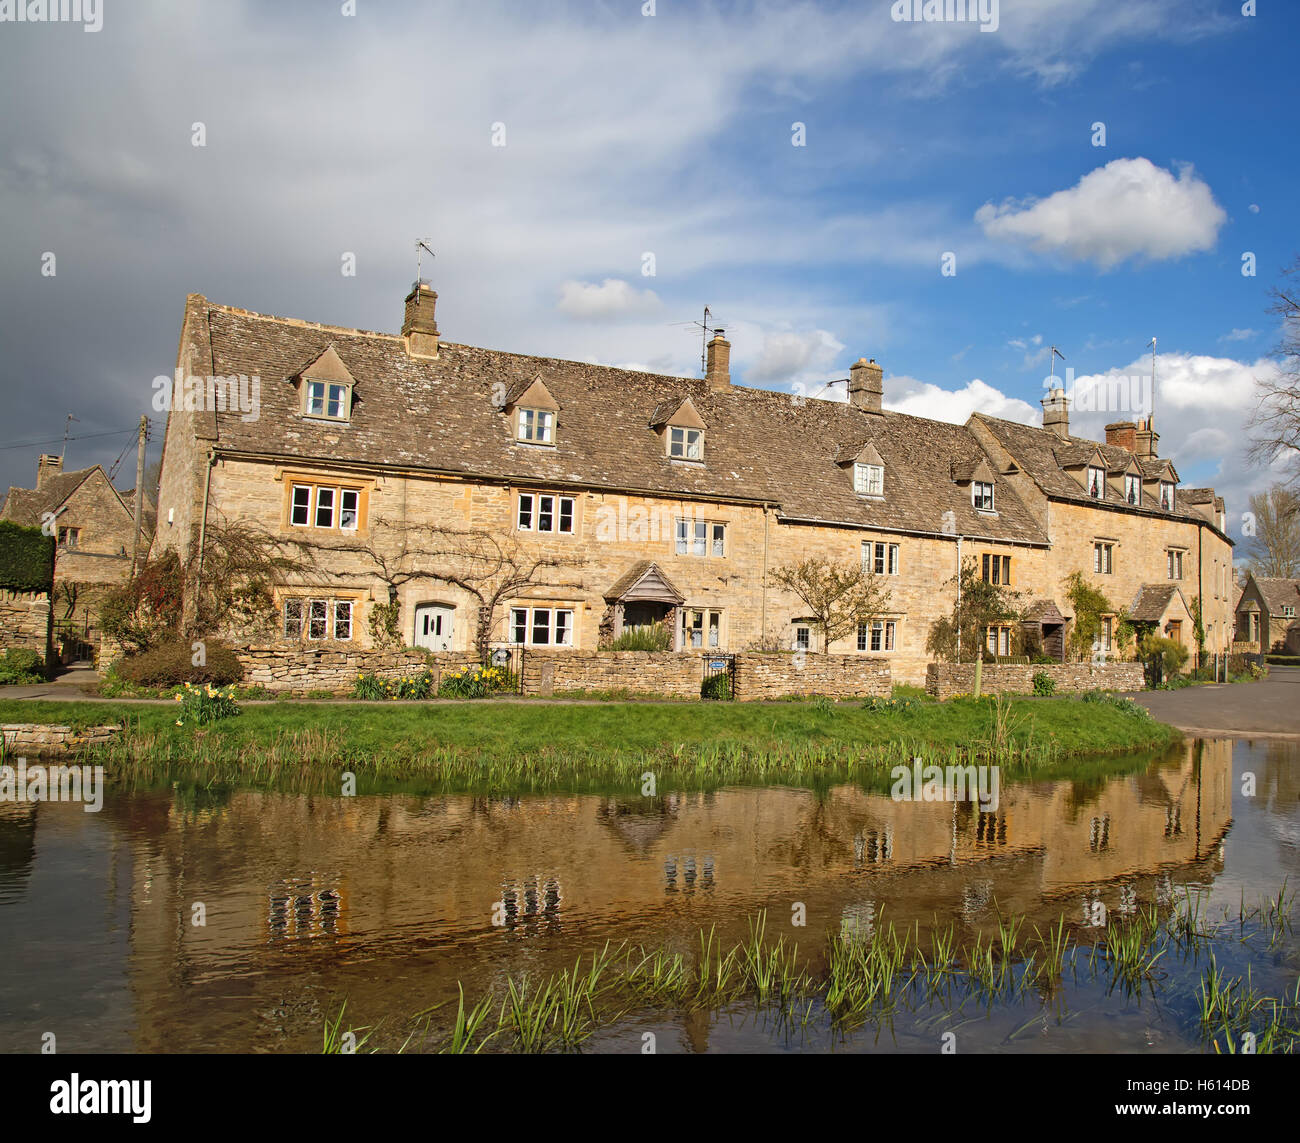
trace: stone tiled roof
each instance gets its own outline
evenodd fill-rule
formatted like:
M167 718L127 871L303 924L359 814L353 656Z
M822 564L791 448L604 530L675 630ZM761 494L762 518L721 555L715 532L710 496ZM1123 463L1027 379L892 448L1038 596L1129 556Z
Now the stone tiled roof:
M1140 505L1129 505L1118 496L1114 487L1108 485L1106 499L1101 501L1089 497L1075 475L1062 469L1061 462L1083 464L1094 453L1101 454L1108 472L1119 472L1133 460L1133 455L1121 447L1074 437L1064 441L1052 431L975 413L973 417L981 422L1032 478L1044 494L1054 499L1084 503L1095 507L1111 505L1129 510L1145 510L1164 517L1205 523L1205 517L1184 507L1181 489L1176 496L1174 512L1166 512L1160 508L1158 498L1142 488ZM1162 458L1152 461L1138 459L1144 474L1153 478L1170 462Z
M1129 618L1138 622L1159 622L1179 588L1173 584L1146 584L1140 588L1129 610Z
M623 491L775 504L782 517L900 531L961 534L1046 545L1047 535L1007 483L996 480L996 516L975 513L968 490L948 478L954 465L974 465L986 455L967 428L896 413L872 414L842 403L740 387L715 391L704 381L444 343L436 360L408 357L402 339L389 334L342 330L206 304L212 373L262 376L260 420L243 422L238 412L215 412L219 448L261 455L425 470L521 483L594 486ZM308 420L300 414L298 389L286 379L332 343L355 382L352 424ZM560 405L553 448L517 444L509 419L491 399L539 376ZM707 426L703 463L668 459L663 435L649 426L656 409L688 396ZM885 465L885 498L868 500L854 493L852 474L835 463L843 445L873 444Z
M675 598L678 603L685 602L685 597L665 575L654 561L642 560L634 563L603 595L609 600L621 600L634 588L645 580L650 579L658 590Z
M1024 622L1031 622L1055 624L1066 621L1053 599L1039 599L1031 602L1024 610L1022 618Z
M1300 613L1300 579L1268 578L1256 578L1255 581L1271 615L1281 615L1284 606L1294 606Z
M68 498L100 466L93 466L86 469L52 475L46 478L41 489L24 489L11 486L4 502L3 517L26 526L40 526L44 512L55 512Z

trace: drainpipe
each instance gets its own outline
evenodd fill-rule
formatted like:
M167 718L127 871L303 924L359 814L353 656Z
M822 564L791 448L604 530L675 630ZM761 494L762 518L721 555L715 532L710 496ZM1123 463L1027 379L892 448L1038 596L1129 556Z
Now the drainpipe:
M957 540L957 603L956 607L957 625L956 635L957 639L957 663L961 663L961 604L962 600L961 587L962 553L963 536L958 533Z
M766 638L767 575L768 569L768 542L769 504L763 503L764 521L763 572L761 591L761 643L765 644Z
M207 456L202 513L201 517L195 587L196 595L201 585L207 520L210 489L211 473L215 464L215 449L209 448Z
M1202 631L1204 631L1205 615L1205 603L1203 591L1202 537L1204 532L1198 523L1197 533L1198 547L1198 602L1200 613L1200 620ZM1199 672L1203 665L1200 646L1198 641L1197 668ZM1196 639L1196 633L1193 629L1193 638Z

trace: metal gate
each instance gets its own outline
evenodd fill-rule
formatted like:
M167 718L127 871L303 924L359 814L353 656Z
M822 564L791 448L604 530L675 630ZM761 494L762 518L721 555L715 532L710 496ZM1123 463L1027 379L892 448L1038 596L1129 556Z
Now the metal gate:
M734 654L714 653L703 657L703 680L701 688L701 697L706 700L729 701L735 699L736 658Z
M513 693L522 694L523 673L525 648L522 644L503 644L492 648L489 652L489 666L497 667L507 673L505 684L499 688L498 693Z

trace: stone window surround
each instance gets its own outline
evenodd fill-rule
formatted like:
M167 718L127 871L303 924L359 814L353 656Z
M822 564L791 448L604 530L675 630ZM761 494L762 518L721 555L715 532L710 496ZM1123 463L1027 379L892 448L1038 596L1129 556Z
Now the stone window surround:
M355 536L366 536L369 531L369 500L377 482L371 479L336 475L318 471L296 470L277 468L275 478L283 484L281 532L342 533ZM318 528L315 523L316 490L320 488L332 489L336 491L332 526ZM357 526L353 529L341 529L338 522L343 491L357 492ZM294 486L310 486L313 490L309 504L308 524L293 524Z
M304 377L302 387L303 400L301 414L304 419L340 424L350 423L353 395L353 386L345 382L333 380ZM326 412L311 412L312 392L314 386L323 387L322 400L327 409L331 388L342 389L341 410L339 416L333 416Z
M547 490L523 489L515 491L513 499L513 521L514 531L540 536L574 538L578 536L578 506L580 498L577 494L558 493ZM539 529L542 497L552 497L552 528L548 530ZM529 513L530 525L524 528L521 523L523 497L530 497L532 502ZM562 508L562 501L570 501L569 521L571 527L566 531L561 529L560 525L564 515Z
M276 605L278 617L279 637L287 642L314 645L329 643L355 643L358 627L359 605L366 596L365 592L348 590L340 591L331 590L319 591L297 587L278 589L276 593ZM316 638L310 636L311 603L325 604L325 636ZM285 626L288 620L288 604L293 601L300 602L302 606L299 618L299 633L296 638L285 634ZM349 635L347 639L336 638L338 616L337 609L340 604L346 604L349 609L348 621Z

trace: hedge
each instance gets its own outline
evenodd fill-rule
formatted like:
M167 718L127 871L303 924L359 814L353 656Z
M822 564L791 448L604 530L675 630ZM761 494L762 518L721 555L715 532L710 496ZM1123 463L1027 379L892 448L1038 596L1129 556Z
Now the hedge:
M0 521L0 588L20 592L51 592L53 584L55 553L55 538L44 535L40 528L22 526L9 521Z

